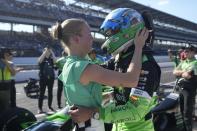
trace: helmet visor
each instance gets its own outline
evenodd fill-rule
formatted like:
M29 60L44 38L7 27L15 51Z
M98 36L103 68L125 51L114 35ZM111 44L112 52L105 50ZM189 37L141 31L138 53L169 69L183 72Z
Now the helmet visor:
M100 29L100 34L101 32L104 36L108 37L113 35L119 32L120 28L120 22L113 19L109 20L105 20L101 26Z

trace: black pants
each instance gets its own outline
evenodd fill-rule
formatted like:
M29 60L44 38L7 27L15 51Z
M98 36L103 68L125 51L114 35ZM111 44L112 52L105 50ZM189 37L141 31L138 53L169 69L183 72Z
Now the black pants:
M105 131L112 131L113 125L112 123L104 123Z
M12 107L16 107L16 91L15 84L15 80L11 80L11 84L10 93L10 106Z
M10 90L11 82L6 82L8 83L0 83L0 113L5 111L5 110L9 108L10 96Z
M57 101L58 107L61 107L61 99L63 88L63 82L58 79L58 83L57 96Z
M48 107L50 108L52 104L53 94L53 90L54 78L46 78L48 79L44 78L40 78L40 83L39 81L40 87L40 93L38 101L38 105L39 109L42 109L44 96L46 88L47 86L48 88Z
M195 97L196 93L196 91L189 91L184 89L184 91L183 89L180 93L180 102L181 110L183 114L184 119L187 130L188 131L192 131L192 117L193 109L194 109L193 107L195 103L194 102Z

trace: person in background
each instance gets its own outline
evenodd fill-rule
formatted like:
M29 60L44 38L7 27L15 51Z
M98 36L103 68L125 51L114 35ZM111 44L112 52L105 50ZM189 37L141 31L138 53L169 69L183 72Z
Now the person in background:
M182 114L183 112L184 120L185 124L187 128L187 131L192 131L192 116L194 103L196 94L197 76L197 61L194 56L196 51L195 47L194 46L190 46L185 49L186 60L182 61L181 62L175 69L173 72L173 74L179 78L178 82L177 82L180 89L181 89L180 96L180 103Z
M43 105L43 101L46 88L47 86L48 88L48 106L49 110L54 112L55 111L52 107L53 93L53 86L55 77L54 66L55 61L56 63L56 58L51 48L49 46L45 48L42 54L38 59L39 67L39 71L40 83L39 81L40 87L40 93L38 101L38 113L43 113L42 107Z
M181 61L185 60L187 58L186 55L185 51L185 47L180 47L182 48L178 50L179 57Z
M10 63L9 60L10 55L12 55L12 54L11 50L7 48L1 47L0 50L0 113L1 113L7 109L9 108L10 96L11 80L11 75L15 74L14 73L14 69L12 68Z
M167 53L168 51L168 55L171 61L175 63L175 67L177 67L181 61L182 61L186 59L186 55L184 51L185 49L185 47L181 47L178 51L173 51L170 49L168 49Z
M173 54L173 51L170 49L168 49L167 53L168 51L168 55L170 60L171 61L175 63L175 67L177 67L180 62L180 58L178 54L177 56L177 53Z
M55 62L57 69L58 67L58 77L62 72L62 70L64 65L66 61L65 58L67 55L66 51L63 51L62 53L62 57L56 60L58 61ZM57 100L58 108L61 109L62 107L61 103L61 99L63 88L63 82L62 81L58 79L58 83L57 96Z
M89 60L96 64L102 64L103 62L99 59L98 59L96 55L97 55L97 54L96 50L92 48L90 52L88 54Z
M194 104L193 115L192 115L193 116L193 119L194 121L197 121L197 116L195 111L195 105ZM197 51L196 51L196 53L195 53L195 58L197 60ZM195 96L194 103L196 104L196 96ZM196 48L196 47L195 47ZM197 50L197 49L196 50Z
M22 70L24 69L22 68L21 68L14 66L14 63L12 61L13 57L13 53L12 53L8 56L7 60L8 58L8 61L10 64L13 71L12 74L11 81L10 96L10 105L12 108L16 107L16 94L15 81L14 77L16 74L17 73L21 71Z

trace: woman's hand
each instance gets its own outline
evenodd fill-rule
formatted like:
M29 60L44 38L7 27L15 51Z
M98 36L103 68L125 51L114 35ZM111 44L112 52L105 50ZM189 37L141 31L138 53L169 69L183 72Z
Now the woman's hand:
M135 48L143 48L143 47L145 44L145 42L149 35L149 33L148 29L144 28L143 29L138 31L135 36L134 42L135 46Z
M21 71L25 69L21 67L16 67L15 69L16 73L17 73Z
M77 123L84 122L90 119L92 116L94 112L94 110L92 108L80 107L73 106L68 113L71 117L73 121Z

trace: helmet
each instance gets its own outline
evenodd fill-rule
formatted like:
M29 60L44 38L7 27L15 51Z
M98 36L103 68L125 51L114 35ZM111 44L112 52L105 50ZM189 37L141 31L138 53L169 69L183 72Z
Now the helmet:
M102 24L100 28L100 32L105 36L108 37L104 44L102 46L103 49L107 49L107 52L113 55L115 55L119 53L123 50L131 45L137 31L142 29L144 26L144 22L143 18L140 13L139 14L136 10L128 8L118 8L109 13Z

